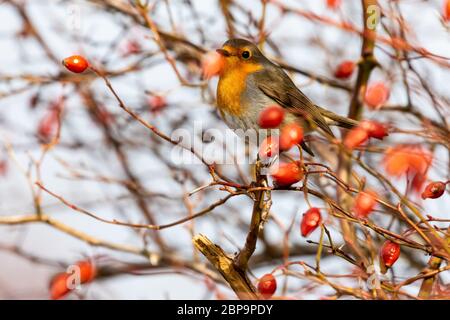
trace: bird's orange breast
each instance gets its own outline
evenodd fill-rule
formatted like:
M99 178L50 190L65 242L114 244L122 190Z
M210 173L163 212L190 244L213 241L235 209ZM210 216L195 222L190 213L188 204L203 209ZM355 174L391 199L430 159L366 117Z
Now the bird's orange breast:
M217 90L217 104L220 111L236 116L242 114L241 97L242 92L246 89L246 80L248 75L263 68L261 65L254 63L242 63L235 57L230 57L226 63L223 71L220 77ZM235 59L238 61L233 61Z

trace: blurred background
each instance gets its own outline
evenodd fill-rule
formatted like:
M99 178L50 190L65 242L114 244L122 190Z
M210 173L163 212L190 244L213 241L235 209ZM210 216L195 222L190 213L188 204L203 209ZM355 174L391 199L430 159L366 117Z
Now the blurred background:
M158 231L106 223L75 210L36 185L36 180L57 196L104 219L160 225L179 220L209 207L231 193L214 186L191 192L212 182L207 167L201 163L179 163L173 153L173 145L161 139L124 112L101 78L92 72L73 74L64 69L60 60L74 54L81 54L106 75L125 105L169 137L175 129L185 128L191 132L195 122L200 122L204 130L212 128L227 129L215 110L216 77L206 81L202 75L205 53L220 47L230 36L246 38L257 42L265 38L264 51L267 56L286 66L297 86L316 103L342 115L347 115L356 73L348 79L336 79L335 68L344 60L359 61L361 53L361 35L349 26L363 27L361 1L261 1L149 0L147 10L149 20L145 20L135 1L117 0L32 1L10 0L0 2L0 139L0 275L0 299L49 299L51 278L78 261L87 260L95 264L98 275L95 280L68 294L67 299L193 299L236 298L220 276L194 248L191 240L194 234L204 234L230 254L237 252L244 242L251 216L252 200L248 197L234 195L201 217ZM381 120L401 130L376 145L383 150L396 143L422 143L430 146L435 159L428 174L429 180L449 180L449 153L444 144L429 142L423 134L423 117L449 128L448 58L425 58L413 49L409 61L400 61L391 43L378 42L374 53L381 66L373 71L370 80L386 83L392 93L382 109L365 109L364 118ZM315 263L317 244L308 243L299 233L300 216L308 207L301 192L273 191L271 215L251 261L249 277L252 281L279 266L287 259ZM393 36L403 38L415 48L423 48L437 56L447 57L450 50L449 26L443 15L444 1L405 0L401 1L379 1L383 16L377 32L388 39ZM277 273L279 296L300 299L317 299L335 296L334 288L295 274ZM351 264L340 257L324 254L320 267L333 281L356 288L366 288L366 281ZM394 284L413 277L423 269L430 257L424 252L405 247L399 261L387 276ZM424 214L443 219L449 219L450 201L447 194L435 201L422 201L418 195L410 195ZM328 213L326 203L311 196L310 203L324 210L324 219L336 245L343 245L339 220ZM252 174L246 165L218 165L218 170L233 181L249 183ZM400 233L406 227L394 219L395 215L379 207L373 218L374 223ZM367 178L367 184L385 198L391 199L391 191L358 167L354 171ZM334 199L337 187L322 176L310 183ZM382 151L362 155L368 164L381 171ZM321 161L335 169L337 150L319 152ZM409 104L410 97L420 116L388 110ZM401 289L416 296L421 282L414 282ZM448 290L449 274L445 270L440 277L441 290ZM391 179L402 193L406 188L405 179ZM52 221L40 222L32 217L42 213ZM321 233L317 231L307 239L317 242ZM54 110L61 110L59 124ZM449 222L435 223L445 228Z

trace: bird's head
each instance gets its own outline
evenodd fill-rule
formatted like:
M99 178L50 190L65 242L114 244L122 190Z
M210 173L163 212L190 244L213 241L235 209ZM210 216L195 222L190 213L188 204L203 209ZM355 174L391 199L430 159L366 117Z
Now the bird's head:
M267 60L255 44L247 40L241 39L230 39L223 44L222 48L215 50L224 58L224 62L223 73L225 74L229 71L238 68L242 70L252 71L256 71L262 68L264 64Z

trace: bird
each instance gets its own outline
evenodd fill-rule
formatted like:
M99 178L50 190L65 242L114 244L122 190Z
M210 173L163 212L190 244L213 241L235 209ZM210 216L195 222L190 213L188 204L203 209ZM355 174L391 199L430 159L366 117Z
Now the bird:
M357 125L357 121L339 115L313 103L295 84L282 68L268 59L258 48L255 44L248 40L235 38L228 40L217 51L223 59L223 66L219 76L217 88L217 106L220 116L230 128L246 130L252 129L257 130L261 129L258 123L259 113L265 108L272 105L278 105L285 109L285 115L282 126L292 122L296 122L301 125L305 132L310 132L314 130L319 130L327 137L332 138L336 137L329 127L331 123L349 129ZM303 141L301 145L302 149L314 156L313 150Z

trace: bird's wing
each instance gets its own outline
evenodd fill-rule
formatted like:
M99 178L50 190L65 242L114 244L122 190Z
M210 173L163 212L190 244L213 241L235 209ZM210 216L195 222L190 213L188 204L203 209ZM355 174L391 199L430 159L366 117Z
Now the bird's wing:
M320 111L295 85L286 73L275 66L272 68L267 68L261 71L255 73L259 89L265 94L277 102L283 107L296 114L303 117L308 123L315 124L328 134L334 138L334 135Z

